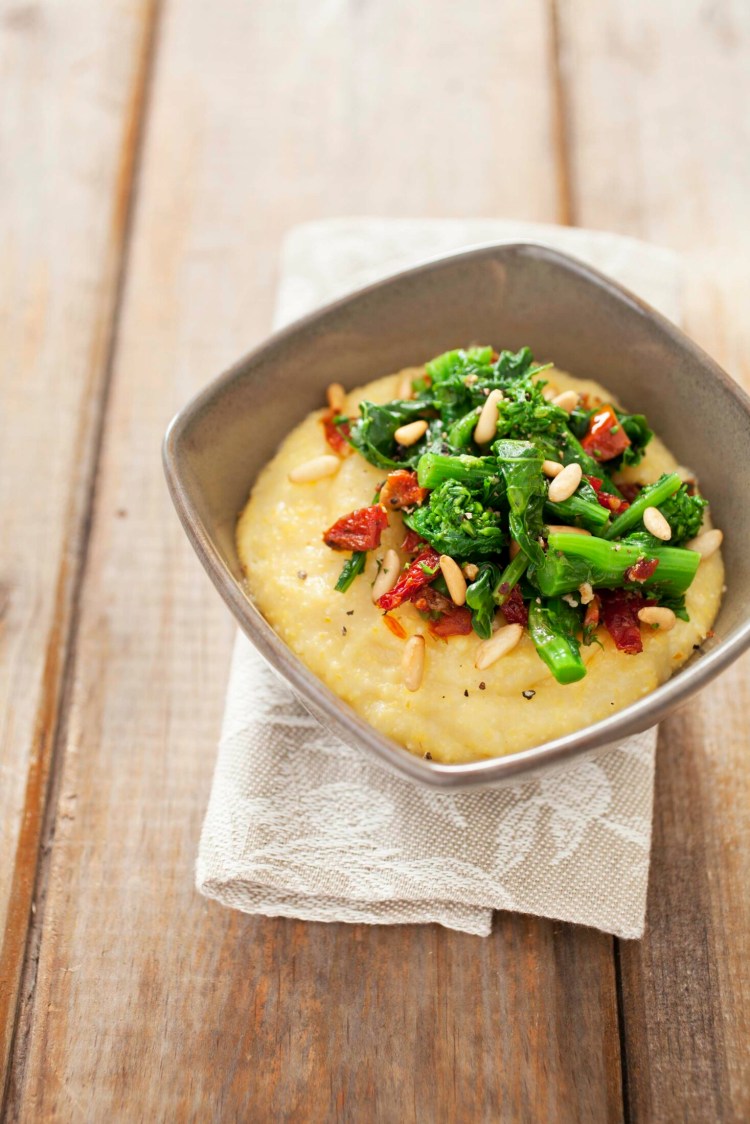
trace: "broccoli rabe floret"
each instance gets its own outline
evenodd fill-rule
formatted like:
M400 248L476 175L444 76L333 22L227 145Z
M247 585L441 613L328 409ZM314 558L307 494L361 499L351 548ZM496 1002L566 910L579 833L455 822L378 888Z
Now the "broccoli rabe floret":
M672 532L671 544L675 545L693 538L699 534L707 501L699 495L690 495L687 486L683 485L679 490L659 505L659 509L670 525Z
M505 542L501 512L484 506L480 493L470 490L458 481L449 479L437 487L430 495L429 502L405 517L405 523L431 544L436 550L460 559L485 557L499 553Z

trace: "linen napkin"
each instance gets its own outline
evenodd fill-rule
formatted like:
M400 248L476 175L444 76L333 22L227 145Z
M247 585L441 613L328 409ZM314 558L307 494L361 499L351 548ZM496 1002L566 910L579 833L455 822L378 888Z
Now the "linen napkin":
M217 763L197 861L197 887L202 894L245 912L312 920L381 923L432 922L482 936L490 933L493 909L508 909L589 925L628 939L642 936L647 892L657 732L655 728L546 775L497 789L445 795L394 774L323 729L239 633L233 657ZM280 326L351 289L440 253L486 242L533 241L566 251L621 281L674 320L679 319L679 260L670 252L607 233L510 221L342 219L306 224L291 231L284 244L275 325Z

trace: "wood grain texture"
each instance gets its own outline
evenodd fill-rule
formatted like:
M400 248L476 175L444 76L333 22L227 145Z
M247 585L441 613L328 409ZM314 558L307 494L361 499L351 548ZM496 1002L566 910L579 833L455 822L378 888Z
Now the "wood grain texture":
M295 221L334 214L497 215L554 220L558 205L555 176L543 174L552 136L548 13L542 2L477 2L469 36L451 4L324 4L183 0L165 9L75 651L75 664L35 993L22 1009L10 1100L10 1118L28 1121L105 1119L406 1120L502 1119L619 1120L622 1112L612 941L601 934L521 917L502 916L487 942L436 929L322 925L243 917L199 900L192 886L192 867L212 769L233 625L195 560L170 509L158 464L158 445L167 419L204 381L268 331L280 236Z
M743 2L661 4L563 0L561 38L569 117L575 221L643 236L681 251L686 261L688 331L740 381L750 388L750 331L746 310L750 299L748 201L750 189L750 10ZM641 944L623 944L620 950L629 1109L635 1121L747 1120L750 1115L750 785L747 763L748 660L746 656L661 729L657 775L655 828L647 932Z
M107 6L62 6L52 3L0 4L0 83L3 92L0 119L0 244L4 248L0 281L0 377L3 465L0 482L3 528L0 549L0 924L4 934L0 960L0 1074L5 1072L32 903L53 748L60 714L68 643L77 590L117 286L150 20L148 3L123 0Z

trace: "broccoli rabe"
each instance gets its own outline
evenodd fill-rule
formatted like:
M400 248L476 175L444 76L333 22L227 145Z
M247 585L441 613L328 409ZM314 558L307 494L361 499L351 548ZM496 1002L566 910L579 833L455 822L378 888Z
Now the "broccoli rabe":
M659 509L670 525L672 532L671 544L676 545L693 538L699 534L707 501L699 495L690 495L685 484L680 489L659 505Z
M438 551L459 559L467 559L485 557L499 553L505 544L506 537L502 528L503 518L501 511L485 507L481 495L455 480L447 480L432 491L427 503L404 517L404 522Z
M535 366L530 349L496 352L488 346L447 352L426 363L424 377L412 380L413 398L379 405L364 401L347 437L358 453L380 468L413 468L427 499L402 513L406 525L440 553L478 567L465 592L474 631L485 640L492 636L496 614L517 591L528 613L528 632L540 656L560 683L572 683L586 675L579 644L596 638L578 596L584 582L605 601L612 589L669 608L686 620L685 596L701 560L697 552L680 548L700 532L706 501L690 492L674 472L643 488L629 506L612 504L607 495L623 498L612 478L624 466L638 464L653 435L643 414L628 414L606 401L590 408L586 395L570 415L544 397L543 367ZM541 470L544 459L581 465L584 478L568 498L550 503L548 476ZM493 440L478 446L473 434L490 391L502 391ZM669 543L656 538L643 526L644 511L653 505L663 514L672 529ZM394 437L399 427L418 418L428 423L426 433L412 446L401 446ZM345 565L336 588L345 590L364 567L365 554L356 552ZM435 562L429 575L433 590L451 598Z

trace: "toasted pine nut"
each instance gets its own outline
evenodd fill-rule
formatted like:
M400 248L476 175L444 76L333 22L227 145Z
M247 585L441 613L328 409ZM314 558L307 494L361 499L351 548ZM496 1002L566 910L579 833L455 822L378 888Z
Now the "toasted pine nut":
M558 394L552 398L552 404L570 413L575 409L579 402L580 398L579 393L571 389Z
M484 670L490 666L513 649L519 642L523 632L522 624L514 623L499 629L491 638L481 641L477 647L475 659L475 667L479 670Z
M479 572L479 568L476 564L470 563L465 563L462 568L463 573L467 581L473 582L476 578Z
M329 407L337 413L342 413L345 407L346 393L342 385L338 383L333 383L328 386L326 393L327 400Z
M637 614L639 620L645 624L658 627L660 631L668 631L672 629L676 622L676 616L672 609L667 607L649 606L639 610Z
M593 600L595 595L591 583L587 582L583 582L579 587L580 602L584 605L590 604Z
M552 481L549 486L548 497L549 501L555 503L564 501L574 494L582 479L582 466L575 461L565 466L562 470Z
M413 377L410 371L399 376L397 384L395 397L399 400L411 400L413 397Z
M406 642L401 663L402 676L405 687L411 692L415 692L420 688L423 677L425 661L425 644L424 637L420 635L414 635Z
M406 424L398 428L394 433L394 437L398 444L405 446L411 446L421 439L427 431L428 421L421 419Z
M377 603L383 595L391 590L398 580L401 567L401 561L397 552L392 549L388 549L382 562L381 567L374 581L371 594L373 603Z
M713 529L704 532L685 544L686 548L696 551L701 555L702 559L706 559L715 553L719 548L723 541L723 532L718 529Z
M543 398L548 401L551 401L558 395L559 391L558 387L553 384L549 383L541 391Z
M574 526L547 524L547 534L566 533L570 533L584 535L589 535L592 533L585 529Z
M331 455L321 455L298 465L289 472L288 478L291 483L304 483L313 482L336 474L342 462L339 457Z
M551 478L557 477L564 468L563 464L550 460L544 460L541 467L544 475Z
M456 605L460 606L465 605L467 584L459 566L452 557L443 554L438 561L451 598Z
M517 541L512 539L510 543L509 550L510 560L514 559L520 551L521 549L520 545Z
M672 536L671 526L661 512L655 507L652 506L645 509L643 516L643 522L647 531L655 537L663 541L669 541Z
M475 441L479 444L485 444L492 440L496 433L498 420L498 407L503 398L502 390L496 389L490 392L483 406L473 435Z

